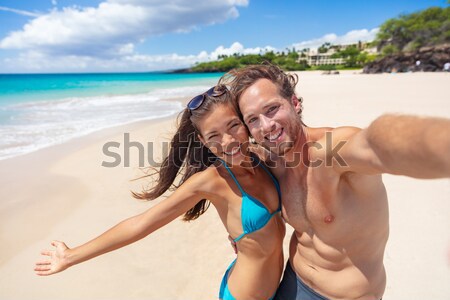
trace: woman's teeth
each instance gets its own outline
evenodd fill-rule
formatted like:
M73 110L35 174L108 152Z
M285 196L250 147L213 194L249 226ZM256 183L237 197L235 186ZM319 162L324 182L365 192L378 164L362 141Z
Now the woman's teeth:
M239 152L240 148L241 147L236 147L230 152L226 152L224 151L225 154L231 156L232 156Z

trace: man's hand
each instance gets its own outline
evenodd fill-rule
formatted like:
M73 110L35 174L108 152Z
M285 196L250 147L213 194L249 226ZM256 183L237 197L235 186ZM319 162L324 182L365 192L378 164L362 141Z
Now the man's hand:
M230 242L235 254L237 254L237 245L236 243L230 235L229 234L228 238Z

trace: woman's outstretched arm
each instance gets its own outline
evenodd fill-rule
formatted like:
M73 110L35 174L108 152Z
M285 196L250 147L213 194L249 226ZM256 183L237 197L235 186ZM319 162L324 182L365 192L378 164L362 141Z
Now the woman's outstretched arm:
M35 268L35 273L41 276L45 276L61 272L69 267L103 254L112 251L130 244L139 240L167 224L187 211L191 208L200 200L205 197L200 189L202 181L200 173L193 176L181 186L168 198L143 213L127 219L121 222L96 238L80 246L70 249L62 242L54 240L51 244L57 249L53 250L45 250L40 253L48 258L47 259L37 262Z

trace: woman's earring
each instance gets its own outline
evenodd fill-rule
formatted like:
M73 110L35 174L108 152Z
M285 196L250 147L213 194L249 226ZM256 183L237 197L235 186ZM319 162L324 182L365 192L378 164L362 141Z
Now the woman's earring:
M249 138L249 142L252 144L256 144L256 140L251 136Z

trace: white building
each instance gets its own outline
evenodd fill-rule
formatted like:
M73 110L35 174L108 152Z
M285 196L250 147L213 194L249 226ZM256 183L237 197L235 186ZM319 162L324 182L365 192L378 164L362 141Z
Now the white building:
M370 54L378 54L377 47L367 47L370 45L367 43L357 43L359 44L335 45L331 45L326 53L319 53L317 49L310 49L308 53L306 53L306 57L300 57L298 61L306 61L308 65L312 66L327 65L342 65L346 63L346 58L331 58L332 55L339 51L351 46L355 46L363 52Z
M306 59L304 58L300 58L300 60L306 60L307 64L311 66L326 65L340 65L345 64L346 60L343 58L331 58L331 56L336 52L332 49L325 53L319 53L317 49L312 49L306 55Z

